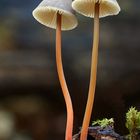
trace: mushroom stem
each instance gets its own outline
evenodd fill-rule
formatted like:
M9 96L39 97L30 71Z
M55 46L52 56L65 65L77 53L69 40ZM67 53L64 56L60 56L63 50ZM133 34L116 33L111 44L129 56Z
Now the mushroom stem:
M96 84L97 67L98 57L98 53L99 37L99 11L100 7L99 3L96 3L95 6L94 24L94 36L93 34L94 39L93 46L92 55L91 68L90 81L88 97L86 108L85 114L82 127L81 132L80 140L87 140L88 129L91 117L93 105L94 103L95 92Z
M57 15L57 22L56 37L56 58L57 70L60 83L62 90L66 105L67 113L67 120L66 129L65 140L72 140L73 123L73 110L72 103L68 88L66 82L63 70L62 58L61 49L61 16L58 12Z

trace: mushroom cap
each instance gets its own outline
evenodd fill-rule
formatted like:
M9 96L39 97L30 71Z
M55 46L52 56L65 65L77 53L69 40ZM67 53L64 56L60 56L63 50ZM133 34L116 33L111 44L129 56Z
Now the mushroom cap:
M57 29L56 28L57 22L56 24L57 18L57 13L61 14L62 18L62 25L61 29L64 30L70 30L76 27L78 23L76 18L74 14L74 11L71 6L72 0L43 0L37 7L33 12L33 15L36 20L42 24L51 28Z
M120 11L120 7L117 2L116 0L115 0L77 0L73 1L72 5L73 9L77 11L79 13L85 16L89 17L94 18L94 13L95 3L97 3L99 1L100 7L100 11L99 15L100 17L104 17L112 15L117 15Z

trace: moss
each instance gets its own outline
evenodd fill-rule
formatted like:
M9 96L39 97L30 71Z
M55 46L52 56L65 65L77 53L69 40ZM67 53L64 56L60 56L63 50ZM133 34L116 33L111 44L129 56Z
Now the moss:
M106 127L110 125L113 125L114 123L114 121L112 117L111 119L103 118L105 119L93 121L92 125L95 126L93 125L98 125L102 127Z
M140 131L140 112L139 112L134 108L136 107L131 107L126 114L126 127L128 128L129 132L128 138L131 140L137 140L138 138L137 137Z

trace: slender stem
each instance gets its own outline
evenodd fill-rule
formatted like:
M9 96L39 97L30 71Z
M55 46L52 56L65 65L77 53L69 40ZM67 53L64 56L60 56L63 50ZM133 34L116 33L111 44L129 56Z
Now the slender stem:
M67 120L66 129L65 140L72 140L73 123L73 110L71 98L69 93L65 78L63 70L62 58L61 49L61 15L57 13L57 22L56 37L56 58L57 70L59 79L63 93L64 98L65 100L67 112Z
M82 127L81 132L80 140L87 140L88 129L89 125L92 112L93 105L94 101L95 94L96 82L97 66L98 58L98 53L99 37L99 3L97 3L95 4L95 8L94 25L94 40L92 54L91 70L90 81L89 90L87 103L86 108L85 114Z

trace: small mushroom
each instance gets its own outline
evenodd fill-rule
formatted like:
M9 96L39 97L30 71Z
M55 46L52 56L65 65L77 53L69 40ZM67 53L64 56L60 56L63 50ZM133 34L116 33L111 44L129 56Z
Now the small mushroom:
M64 30L69 30L73 29L78 25L77 20L74 14L74 12L71 6L72 0L43 0L33 12L33 15L36 20L42 24L48 27L52 28L57 29L58 25L57 27L57 20L59 14L61 17L61 29Z
M95 4L98 3L100 4L99 11L100 11L99 13L99 17L105 17L111 15L117 15L120 11L120 7L117 2L116 0L77 0L73 1L72 5L73 9L77 11L79 13L85 16L89 17L94 18L95 14Z
M120 12L120 8L116 0L74 0L72 4L73 9L85 16L89 17L94 18L94 29L93 34L94 38L92 54L91 68L90 81L88 96L87 102L86 109L83 121L81 132L80 140L86 140L87 138L88 128L90 121L91 116L93 107L95 94L96 82L97 71L98 55L99 36L99 17L103 17L111 15L116 15Z
M73 10L71 6L72 2L72 0L43 0L33 12L33 15L36 20L42 24L51 28L57 29L56 30L56 58L57 70L59 79L63 93L64 98L66 103L67 113L67 120L66 129L65 140L72 140L73 122L73 108L71 99L67 85L64 74L63 69L62 59L61 52L61 30L69 30L74 29L77 25L78 23Z

